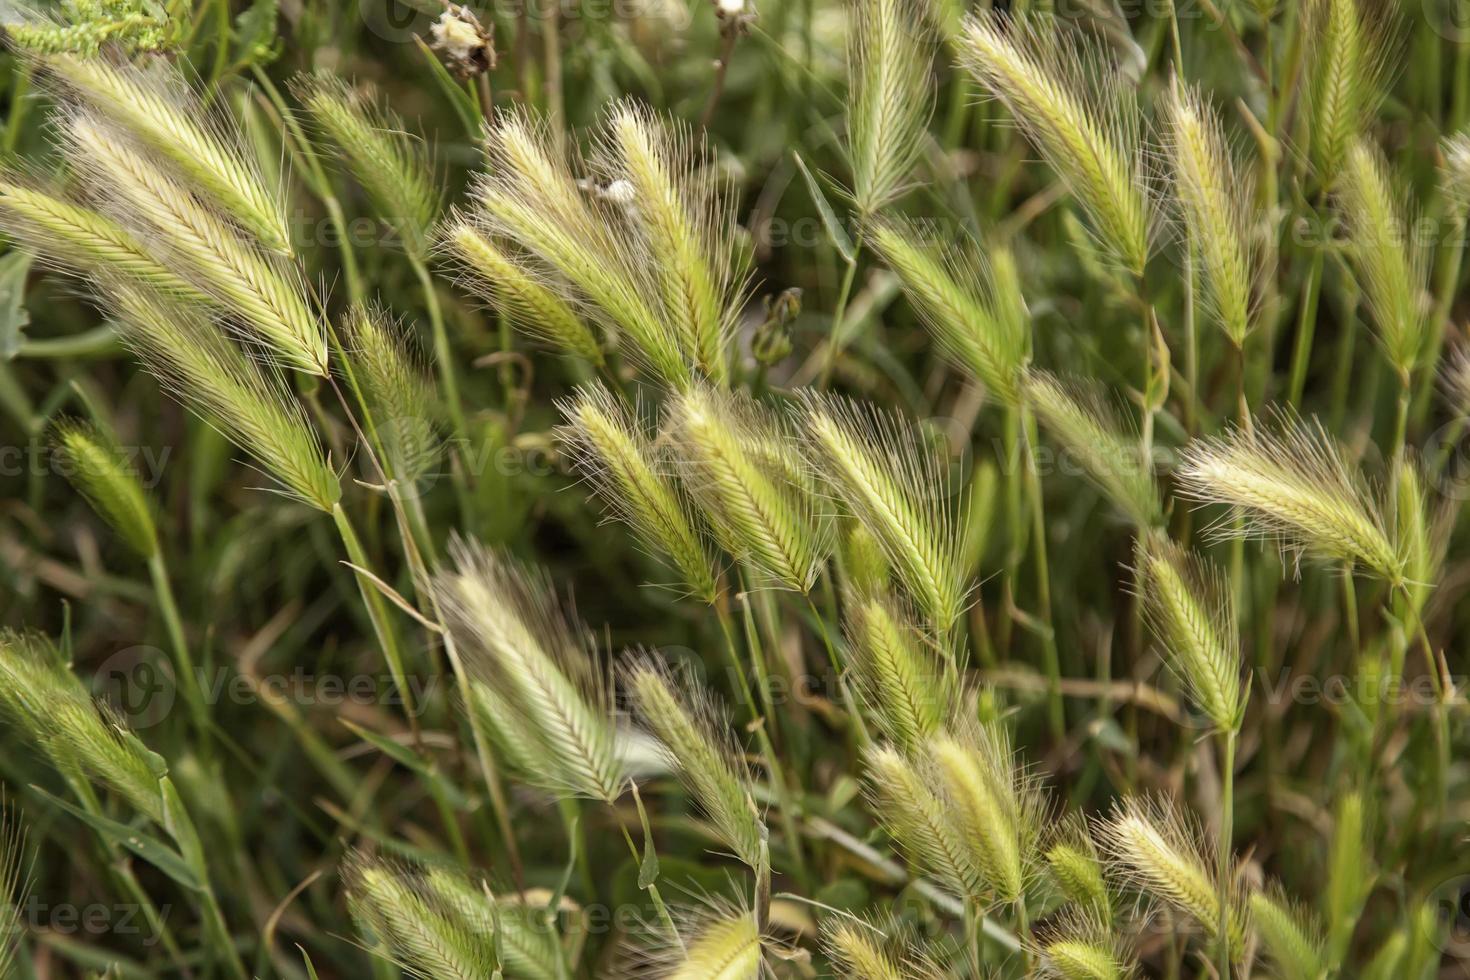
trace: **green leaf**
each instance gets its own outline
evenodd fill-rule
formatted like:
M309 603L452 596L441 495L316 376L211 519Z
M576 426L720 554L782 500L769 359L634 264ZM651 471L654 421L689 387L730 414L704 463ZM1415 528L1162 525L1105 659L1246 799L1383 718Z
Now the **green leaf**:
M26 252L12 251L0 257L0 358L12 360L24 344L24 329L30 322L30 316L24 305L26 280L34 257Z
M120 846L146 861L180 884L194 891L202 891L204 885L178 852L156 838L126 825L97 814L90 813L38 787L31 786L34 791L90 826L107 841Z
M279 0L258 0L239 15L234 22L237 45L237 59L244 64L266 65L276 60L282 49L277 30L279 10Z
M813 201L817 208L829 238L847 264L851 265L856 259L855 252L850 239L841 226L839 219L816 179L799 153L793 151L793 159L804 178Z
M642 859L640 865L638 880L639 888L645 890L657 882L660 872L658 856L651 837L645 837Z
M424 779L432 782L442 790L448 800L458 809L463 811L470 809L470 801L454 784L446 779L419 755L407 746L344 719L342 723L357 736L370 743L395 761L416 773Z

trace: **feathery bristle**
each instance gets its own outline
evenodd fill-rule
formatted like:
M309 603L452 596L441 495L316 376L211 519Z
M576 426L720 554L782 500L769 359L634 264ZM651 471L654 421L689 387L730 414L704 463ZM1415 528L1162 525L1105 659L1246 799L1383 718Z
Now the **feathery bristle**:
M909 297L946 354L958 367L985 384L1000 402L1010 406L1018 401L1020 379L1027 357L1029 317L1014 274L1014 259L1006 249L991 249L989 262L984 264L975 250L962 254L948 247L930 247L922 240L918 228L881 220L873 225L872 240L876 249L898 274Z
M690 683L680 683L666 666L645 654L633 662L624 676L637 713L663 744L670 763L675 767L724 843L751 869L761 870L765 828L753 801L749 774L736 761L736 748L729 743L729 725L713 702Z
M883 746L869 749L865 759L871 806L883 827L913 863L939 878L961 898L980 896L984 881L974 863L969 843L947 806L926 783L911 760L895 748Z
M1169 803L1132 798L1119 802L1111 818L1102 827L1103 838L1117 873L1145 893L1193 919L1208 936L1218 937L1220 923L1220 894L1214 873L1206 858L1202 831L1192 821ZM1230 954L1235 959L1243 952L1245 936L1243 912L1232 906L1229 910Z
M291 238L284 203L267 188L257 168L236 148L234 135L210 117L179 79L116 65L102 59L57 55L43 58L41 63L70 91L168 161L233 219L275 251L291 255Z
M1072 391L1066 383L1044 371L1033 369L1027 371L1023 380L1024 397L1050 431L1077 460L1100 489L1139 527L1147 528L1158 523L1162 512L1151 463L1143 454L1137 441L1121 436L1122 427L1110 410L1090 393Z
M1047 926L1044 936L1033 943L1041 961L1041 976L1058 980L1122 980L1133 975L1132 963L1122 947L1122 943L1106 921L1098 919L1088 913L1070 910L1062 913Z
M198 302L209 302L209 297L150 254L141 241L123 226L98 213L12 179L0 179L0 226L6 235L17 240L66 273L86 279L100 267L154 289Z
M1256 275L1250 212L1253 190L1249 179L1230 154L1218 116L1196 89L1175 82L1165 102L1165 116L1168 122L1166 146L1172 165L1175 189L1188 237L1188 245L1201 257L1207 307L1236 348L1242 347L1252 326L1252 291Z
M1148 622L1168 653L1168 664L1183 681L1201 710L1219 731L1238 731L1244 709L1245 695L1241 673L1241 654L1232 593L1215 567L1187 553L1158 530L1138 537L1135 564L1137 593L1143 605Z
M1281 540L1329 560L1363 564L1394 583L1402 579L1403 561L1389 537L1382 509L1358 473L1351 470L1340 449L1317 421L1307 422L1283 413L1276 433L1254 424L1251 430L1232 429L1222 436L1194 440L1181 451L1180 493L1201 502L1227 504L1245 513L1248 522L1221 521L1213 529L1214 536L1224 538L1252 533Z
M878 592L853 598L848 605L847 635L858 689L865 706L885 736L907 752L912 752L943 725L952 707L953 693L932 652L924 648L930 643L910 621L893 599Z
M162 758L152 752L105 707L95 704L79 680L62 663L61 655L50 641L36 635L0 632L0 708L58 770L87 777L117 793L142 814L161 826L165 822L164 803L159 781L167 773Z
M405 247L412 253L421 253L427 246L429 232L438 212L439 196L433 177L432 165L423 142L405 131L403 121L371 93L349 87L340 79L325 73L298 76L292 83L292 90L367 192L379 214L401 236Z
M95 425L65 419L54 426L54 437L58 451L67 464L66 476L87 499L97 513L142 557L150 558L158 551L158 539L153 505L111 435Z
M1141 274L1148 258L1153 217L1142 166L1140 110L1120 88L1120 71L1090 67L1099 60L1099 43L1069 37L1058 22L1042 18L1022 20L991 12L968 16L959 40L962 62L996 99L1004 103L1017 123L1037 145L1048 163L1063 177L1092 222L1096 236L1113 259L1132 274Z
M543 281L543 276L530 268L527 262L503 248L466 218L457 218L443 228L440 238L442 249L454 257L463 272L462 283L473 292L483 297L518 329L548 346L599 367L604 364L604 356L599 341L577 310Z
M1037 807L1024 776L1016 771L1007 734L996 725L967 724L956 734L937 734L924 745L925 763L931 784L940 787L942 800L970 855L970 861L1002 902L1013 903L1021 899L1034 839L1039 829Z
M1335 190L1348 222L1347 252L1391 363L1404 377L1414 369L1423 350L1429 300L1424 285L1424 251L1413 238L1415 224L1406 211L1392 185L1388 165L1380 150L1360 137L1349 143Z
M719 590L714 565L679 489L660 472L660 460L641 422L603 386L594 384L578 388L575 397L558 403L566 423L556 430L575 465L610 512L629 525L646 548L662 555L681 573L688 588L705 602L714 602Z
M1296 908L1284 898L1258 891L1250 895L1249 902L1254 928L1266 953L1282 980L1315 980L1323 974L1327 967L1320 933L1305 911Z
M905 589L941 634L950 629L963 610L966 599L966 581L958 550L960 540L950 508L950 478L937 456L925 446L923 436L908 422L866 404L804 391L801 423L816 452L821 472L838 497L876 539Z
M1383 95L1382 85L1388 49L1386 30L1376 5L1358 0L1314 0L1308 12L1307 37L1311 39L1311 56L1308 67L1308 96L1311 159L1322 187L1331 187L1338 176L1351 143L1364 132Z
M743 277L733 266L734 228L733 195L712 176L718 168L710 150L693 134L679 124L663 120L637 104L626 100L614 107L609 117L602 164L609 187L623 180L629 189L620 201L653 264L666 319L672 325L687 358L715 383L722 384L728 379L727 338Z
M660 980L757 980L762 971L762 941L754 916L748 913L710 916L702 922L696 934L685 945L681 956L666 969L655 974Z
M1447 209L1452 220L1458 223L1465 221L1470 214L1470 133L1460 132L1444 137L1441 142L1443 162L1440 172L1440 191L1447 204Z
M679 389L689 386L695 367L685 358L679 339L682 332L662 315L661 291L653 275L660 258L638 247L616 206L584 195L565 160L556 155L548 140L525 115L511 114L501 118L488 137L491 166L476 185L477 220L488 233L510 240L538 261L598 311L612 330L624 333L634 342L635 352L660 378Z
M849 90L847 104L847 140L853 179L854 203L859 216L872 215L904 193L906 182L923 152L932 99L929 76L931 56L927 28L912 0L859 0L853 6L848 31Z
M936 980L948 976L900 921L886 918L874 921L848 916L835 917L822 928L822 944L827 953L844 972L836 974L856 980Z
M188 309L128 287L110 287L106 293L124 327L124 338L169 392L229 440L256 457L287 493L322 511L331 511L341 495L340 482L303 410L274 368L257 363L223 337L218 328Z
M479 545L458 540L451 543L452 566L439 570L435 584L448 627L464 654L468 671L499 695L498 707L509 710L513 726L505 726L502 732L534 740L521 750L521 757L541 763L522 777L549 790L613 802L626 789L627 771L619 747L606 680L591 660L584 638L559 607L546 577L521 567Z
M1074 817L1063 820L1052 834L1053 841L1044 854L1047 865L1066 898L1089 916L1105 923L1111 922L1113 918L1112 902L1096 845L1085 821Z
M684 483L705 514L721 545L738 559L785 587L805 594L812 588L827 556L827 530L815 510L815 501L795 483L793 473L803 469L799 460L791 459L790 437L780 420L745 396L701 385L678 396L668 406L668 426L673 435Z
M344 342L371 405L375 433L382 446L394 478L411 483L427 474L439 458L443 445L434 425L441 411L432 382L418 366L406 348L402 330L382 308L353 305L344 319Z
M284 366L323 377L328 374L326 332L319 318L309 309L298 270L266 255L236 233L217 213L201 205L185 187L164 173L117 132L95 118L80 113L70 118L66 133L71 156L129 222L148 228L151 239L165 248L168 261L180 264L193 283L246 323L262 352Z

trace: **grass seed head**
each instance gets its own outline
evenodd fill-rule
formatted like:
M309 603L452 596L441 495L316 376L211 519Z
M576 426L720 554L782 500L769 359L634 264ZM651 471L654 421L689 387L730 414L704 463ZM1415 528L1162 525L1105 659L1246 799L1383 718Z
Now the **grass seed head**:
M559 404L565 423L557 431L578 472L582 474L609 512L628 524L645 547L663 556L679 571L691 593L708 602L714 602L719 592L715 567L680 489L661 472L660 459L641 422L601 384L591 384L578 389L574 397Z
M1120 71L1106 62L1097 39L1069 34L1064 26L1046 17L1016 18L990 12L967 17L959 42L962 63L1009 111L1016 123L1038 147L1049 165L1061 175L1092 223L1095 236L1109 256L1126 271L1140 276L1148 258L1154 221L1153 206L1143 168L1141 112L1131 93L1123 90Z
M54 427L53 434L58 453L67 465L66 475L87 499L94 509L141 557L152 558L158 550L158 538L153 504L112 436L95 425L65 419Z
M551 791L612 802L626 789L628 772L607 681L590 657L585 636L559 606L547 578L478 545L456 539L451 548L451 565L437 573L435 585L448 628L463 652L470 675L499 696L494 706L511 713L500 733L528 741L517 749L517 757L535 766L522 774L527 781Z
M382 308L355 304L346 314L344 336L347 351L369 400L376 435L382 444L393 478L411 483L425 476L440 458L443 447L436 423L443 413L433 383L411 354L405 330Z
M854 204L860 216L872 215L902 195L908 179L925 148L926 130L933 99L929 70L932 57L930 37L915 0L860 0L852 6L848 34L847 148L852 171Z
M1328 560L1360 564L1396 584L1403 576L1403 559L1391 540L1380 501L1344 457L1342 449L1315 420L1308 422L1283 412L1273 432L1257 422L1249 431L1233 428L1221 436L1196 439L1182 450L1178 484L1181 495L1203 502L1229 505L1246 515L1245 523L1221 521L1211 529L1217 538L1247 534L1273 538Z
M1097 847L1085 821L1075 818L1061 820L1045 853L1046 863L1053 877L1068 900L1089 916L1107 924L1113 920L1113 906Z
M291 89L368 194L381 217L400 235L407 250L421 255L427 246L429 233L439 209L439 193L425 142L406 131L402 119L371 92L353 87L325 72L294 78Z
M869 749L865 761L871 807L884 828L913 863L938 878L957 895L963 898L978 898L983 892L985 882L974 862L972 851L963 829L956 823L947 805L930 787L910 758L892 746L878 746Z
M1311 39L1306 92L1309 111L1310 155L1321 187L1332 188L1353 142L1364 133L1384 94L1383 88L1393 33L1382 12L1386 9L1372 0L1313 0L1307 12L1308 28L1306 36Z
M1320 932L1306 910L1298 908L1280 895L1258 891L1251 894L1249 902L1254 929L1266 954L1283 980L1315 980L1327 970L1327 962Z
M292 248L285 204L276 190L268 187L258 169L241 150L242 140L227 124L205 110L178 75L159 70L150 72L105 60L61 54L42 58L41 63L66 95L106 117L154 153L160 155L224 213L274 251L290 256Z
M1135 567L1137 593L1151 628L1167 651L1169 666L1184 683L1201 711L1219 731L1239 731L1247 697L1241 675L1241 654L1233 594L1217 568L1185 552L1158 530L1138 537Z
M846 630L857 687L868 713L886 737L907 752L913 752L942 726L951 713L955 695L949 680L938 664L929 640L910 620L897 601L881 593L850 597Z

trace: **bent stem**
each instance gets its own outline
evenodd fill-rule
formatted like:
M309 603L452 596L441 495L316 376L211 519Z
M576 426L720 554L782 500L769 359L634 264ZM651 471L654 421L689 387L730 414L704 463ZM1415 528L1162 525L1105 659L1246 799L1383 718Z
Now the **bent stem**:
M1053 737L1060 741L1065 733L1065 715L1061 692L1060 660L1056 642L1052 611L1050 578L1045 533L1045 514L1036 453L1038 434L1034 416L1024 404L1021 409L1023 436L1026 443L1025 476L1027 493L1031 500L1031 529L1036 567L1036 588L1045 668L1047 672L1049 719Z

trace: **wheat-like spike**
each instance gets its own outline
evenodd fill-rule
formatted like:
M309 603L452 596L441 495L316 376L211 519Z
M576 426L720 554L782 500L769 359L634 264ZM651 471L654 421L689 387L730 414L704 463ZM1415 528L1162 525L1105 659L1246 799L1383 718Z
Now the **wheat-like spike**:
M970 861L1002 902L1014 903L1022 897L1032 844L1039 827L1031 822L1039 816L1034 796L1023 774L1016 772L1008 736L998 725L964 723L953 733L943 733L930 738L923 748L928 783L938 788L948 813L970 855Z
M708 603L715 602L719 589L715 568L680 490L659 471L659 459L641 421L603 385L591 384L578 388L574 397L557 403L566 424L556 430L577 471L582 474L609 512L629 525L646 548L664 556L681 574L691 592Z
M493 925L486 930L484 920L466 915L459 890L445 895L442 876L433 877L407 865L357 852L349 856L342 870L349 907L370 951L401 966L409 975L427 980L480 980L495 972L498 961L495 950Z
M755 917L752 913L727 910L726 914L713 914L704 917L692 938L686 941L681 954L652 975L661 980L757 980L762 970L762 940Z
M1014 260L1007 249L992 249L990 263L985 265L973 250L963 254L951 248L929 246L922 240L919 228L881 220L872 226L872 243L898 275L907 293L947 357L972 377L984 383L1004 405L1017 403L1020 379L1027 357L1029 315L1018 290L1000 290L1001 284L1015 282L1007 272L1014 269Z
M904 193L905 183L922 154L933 100L929 72L932 56L928 30L913 0L860 0L852 6L848 31L848 59L847 141L853 179L854 203L859 216L872 215Z
M422 140L406 132L402 119L371 92L349 87L344 81L325 72L297 76L291 83L292 92L306 108L319 129L336 148L381 215L402 236L406 248L413 253L421 253L427 245L429 232L439 209L439 195L434 178L432 163Z
M1138 441L1124 436L1122 425L1111 410L1095 394L1074 388L1048 372L1032 369L1026 372L1023 382L1024 397L1050 431L1078 461L1096 484L1138 527L1145 528L1159 523L1162 511L1151 463L1142 453Z
M1016 19L991 12L967 17L959 42L961 62L1010 113L1064 180L1092 221L1097 236L1109 254L1126 270L1141 275L1149 255L1153 216L1141 165L1140 110L1118 88L1119 71L1096 67L1101 47L1090 39L1077 41L1064 34L1064 26L1045 18ZM1070 78L1062 65L1074 65Z
M1364 797L1361 791L1351 790L1342 794L1335 808L1335 818L1327 860L1326 885L1322 893L1322 907L1329 938L1329 948L1333 954L1340 955L1357 922L1364 903L1373 887L1375 878L1372 868L1372 846L1367 833L1368 822Z
M1169 666L1183 681L1199 707L1219 731L1239 731L1247 697L1241 675L1241 654L1233 595L1217 567L1187 553L1157 529L1138 538L1135 558L1136 588L1148 622L1167 651Z
M89 778L111 789L154 823L164 824L164 804L159 782L166 772L162 759L153 753L107 709L94 703L82 683L64 666L62 656L51 641L36 634L0 633L0 709L46 755L57 769Z
M1253 285L1256 278L1251 213L1253 190L1247 171L1238 166L1230 151L1217 113L1196 89L1175 81L1165 101L1166 135L1165 144L1172 167L1173 181L1190 245L1201 256L1207 308L1236 347L1241 348L1252 326Z
M99 514L141 557L152 558L158 550L158 538L153 505L112 436L97 426L73 420L62 420L52 428L59 457L67 464L66 475Z
M906 421L869 404L819 394L804 390L800 422L817 454L819 468L837 496L877 540L906 590L941 634L949 630L963 610L967 593L965 573L959 554L960 539L950 507L950 476L915 427Z
M1308 37L1313 39L1308 69L1308 91L1311 159L1322 187L1331 188L1338 176L1351 143L1363 133L1383 94L1382 83L1390 46L1387 42L1388 31L1375 5L1357 0L1314 0L1308 14Z
M284 202L267 188L257 168L237 148L238 138L204 110L179 79L116 65L101 59L57 55L41 58L41 63L69 90L168 161L195 186L219 205L222 211L258 237L268 248L289 256L293 250Z
M835 975L850 977L854 980L937 980L948 976L900 921L890 918L872 920L846 915L829 920L821 930L822 945L828 955L844 972Z
M667 407L668 427L676 443L676 457L686 486L702 509L724 549L786 588L805 593L813 586L827 555L827 535L811 496L792 483L790 473L803 469L794 459L789 436L780 421L745 396L700 385L677 396Z
M207 295L152 256L142 242L124 227L99 213L47 193L14 177L0 177L0 230L63 271L82 278L93 274L99 266L109 269L116 275L131 278L148 287L198 302L209 302Z
M394 478L411 483L427 474L439 459L443 446L435 423L441 414L440 403L430 377L421 369L408 349L405 332L383 308L355 304L348 311L343 322L345 348L371 404L375 432L384 450Z
M636 354L663 380L680 389L689 386L695 373L657 303L660 294L647 257L621 226L623 219L611 207L586 199L565 160L556 156L544 134L523 114L507 114L491 130L488 146L492 166L476 185L477 216L486 231L509 240L535 257L602 315L610 328L626 333L633 341Z
M607 684L590 659L584 639L560 608L544 575L525 569L477 544L457 540L451 543L452 566L439 570L435 583L448 628L464 652L468 670L499 695L500 705L515 715L513 734L535 739L522 755L546 761L541 770L524 773L527 779L549 790L613 802L624 791L627 781L626 763L620 756Z
M1122 980L1134 974L1133 963L1109 923L1086 912L1066 910L1047 926L1044 936L1032 943L1040 960L1041 976L1058 980Z
M632 696L636 712L660 740L670 762L680 774L724 843L750 868L760 870L766 830L754 803L749 773L734 761L738 755L730 742L728 722L710 698L689 682L680 683L667 666L645 653L632 662L625 675L625 683Z
M1105 923L1113 920L1113 905L1096 845L1084 819L1074 818L1064 819L1053 833L1053 841L1044 853L1047 866L1066 897L1086 914Z
M488 936L498 934L497 950L506 976L518 980L557 980L562 958L559 936L550 910L535 905L536 898L530 893L502 896L491 895L486 883L472 878L453 867L429 866L423 869L425 889L477 934Z
M1307 422L1284 412L1278 415L1277 433L1257 423L1248 431L1234 427L1221 436L1193 440L1182 451L1178 480L1181 494L1201 502L1227 504L1243 512L1250 520L1245 523L1222 521L1211 530L1219 538L1250 534L1276 538L1326 559L1363 564L1395 584L1403 578L1403 560L1390 539L1382 509L1358 473L1350 469L1340 447L1316 421Z
M847 634L857 686L864 703L883 734L908 753L914 751L943 725L953 706L955 692L927 646L931 645L891 596L876 592L854 597L848 605Z
M1147 895L1190 917L1211 937L1218 937L1220 922L1220 896L1211 862L1207 858L1203 832L1191 818L1163 800L1129 798L1118 803L1111 818L1101 828L1103 840L1116 873ZM1243 911L1233 906L1229 910L1229 942L1232 959L1243 953L1245 934Z
M1264 949L1282 980L1315 980L1325 972L1328 966L1320 932L1306 910L1300 909L1280 895L1257 891L1250 894L1249 903L1254 927Z
M1413 371L1423 351L1427 319L1428 295L1424 287L1424 252L1412 237L1414 224L1393 187L1387 162L1379 149L1361 137L1349 142L1335 189L1348 226L1347 252L1379 331L1379 337L1395 369L1404 377Z
M194 311L129 287L112 286L106 292L124 326L124 338L163 385L166 390L237 446L254 455L289 494L320 510L330 512L341 496L340 482L302 408L275 369L252 360Z
M165 247L169 259L180 263L192 282L249 325L261 351L284 366L323 377L329 374L325 328L308 306L298 270L273 259L242 238L212 210L201 205L185 187L167 175L115 131L92 116L77 114L70 119L65 133L72 157L98 188L102 189L127 217L148 228L150 237Z
M544 276L531 268L523 258L508 251L464 216L455 216L440 231L440 250L454 258L462 271L461 284L485 299L518 329L548 346L601 367L605 359L598 339L577 310L544 281Z
M868 750L865 760L870 805L883 827L913 863L925 871L936 875L959 896L968 898L982 894L984 882L972 859L971 850L940 797L929 787L912 760L892 746L875 746Z
M604 150L610 186L627 187L617 200L638 231L655 274L666 317L687 358L715 383L724 384L728 380L727 341L744 275L735 268L731 243L735 237L734 195L714 177L718 165L702 139L677 122L663 120L635 102L623 101L614 106L607 124Z

